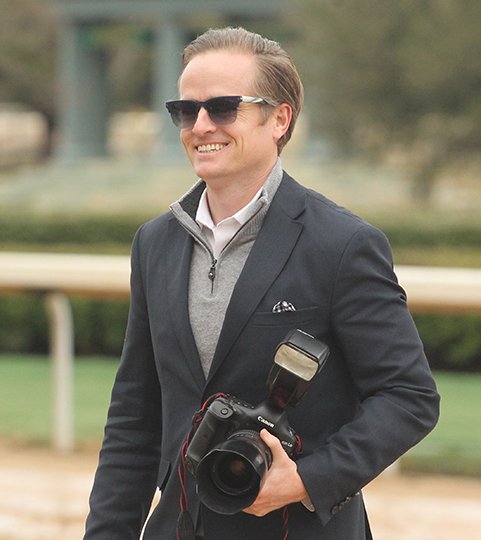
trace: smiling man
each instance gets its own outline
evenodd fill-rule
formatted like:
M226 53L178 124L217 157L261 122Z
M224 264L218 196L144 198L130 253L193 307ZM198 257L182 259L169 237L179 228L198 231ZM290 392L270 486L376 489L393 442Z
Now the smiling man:
M212 50L194 56L187 64L180 80L181 105L184 100L200 101L225 96L241 95L241 101L225 102L224 107L237 107L232 121L226 124L214 122L205 107L200 108L192 126L181 129L181 140L197 175L206 182L209 207L215 223L231 216L246 205L263 185L277 160L278 152L277 143L288 129L292 115L291 106L286 103L271 105L263 98L252 98L255 89L256 61L254 56L240 52L224 50ZM216 107L216 102L211 100L210 107ZM175 103L170 105L171 110L175 107Z
M280 155L292 132L303 102L303 87L292 61L279 44L238 27L206 31L184 49L178 99L166 104L199 181L164 215L141 226L132 247L131 304L122 359L115 382L87 523L86 540L114 540L139 539L157 486L163 495L145 525L144 540L284 540L363 540L372 538L360 489L433 429L438 417L439 397L403 292L394 273L389 245L383 233L318 193L302 187L282 169ZM302 440L303 452L292 459L268 429L261 430L262 443L273 457L253 504L233 515L218 514L200 502L194 478L184 471L185 442L195 413L209 397L223 392L255 405L266 398L266 381L277 346L292 329L299 329L327 343L331 353L323 372L313 380L305 398L288 412L289 423ZM229 474L241 474L240 461Z

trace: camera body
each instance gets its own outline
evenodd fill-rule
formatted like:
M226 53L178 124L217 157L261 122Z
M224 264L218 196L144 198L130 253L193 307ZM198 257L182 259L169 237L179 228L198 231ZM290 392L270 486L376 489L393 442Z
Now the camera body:
M298 450L297 435L288 423L285 411L272 406L267 400L255 406L241 400L233 396L226 395L215 399L209 407L188 449L186 456L186 463L190 472L195 476L200 462L210 450L220 443L227 440L234 434L248 432L259 432L264 428L279 439L285 451L290 457L294 457Z
M199 497L206 506L217 513L228 515L236 513L251 505L257 497L262 479L272 464L272 453L260 436L260 431L265 428L280 441L286 453L293 459L300 451L300 440L288 422L286 409L287 405L295 406L306 393L314 376L323 368L329 354L327 345L299 329L293 329L277 347L272 368L267 379L268 397L256 406L229 395L214 396L203 416L194 416L194 431L183 457L187 467L195 478Z

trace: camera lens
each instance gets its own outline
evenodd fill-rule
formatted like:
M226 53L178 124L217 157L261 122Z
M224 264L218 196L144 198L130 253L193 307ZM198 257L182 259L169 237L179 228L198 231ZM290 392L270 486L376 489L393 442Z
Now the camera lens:
M228 452L221 452L216 460L213 460L211 474L212 480L219 489L228 495L239 495L248 491L255 487L258 481L257 474L248 461L240 455Z
M207 454L199 464L197 472L198 493L200 498L205 505L215 512L228 515L236 513L250 505L257 496L262 478L272 463L272 457L269 449L262 440L258 432L247 430L242 430L233 433L227 440L221 443Z

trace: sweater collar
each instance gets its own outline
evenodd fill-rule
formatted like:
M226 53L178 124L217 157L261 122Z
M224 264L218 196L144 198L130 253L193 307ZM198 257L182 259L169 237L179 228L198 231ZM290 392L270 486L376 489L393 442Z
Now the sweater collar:
M205 180L199 179L182 197L171 205L170 209L177 218L180 213L186 213L191 219L195 221L197 212L202 195L206 188ZM283 174L281 161L279 156L275 164L261 190L258 200L262 202L262 206L270 204L281 182Z

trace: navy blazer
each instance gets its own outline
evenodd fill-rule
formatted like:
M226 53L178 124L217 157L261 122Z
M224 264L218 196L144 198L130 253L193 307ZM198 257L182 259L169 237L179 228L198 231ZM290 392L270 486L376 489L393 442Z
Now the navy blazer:
M144 540L174 540L180 492L177 470L181 446L190 428L192 416L209 395L219 392L229 393L254 404L266 398L265 383L277 345L293 327L301 329L328 343L331 354L323 371L316 377L303 401L288 412L289 422L302 439L304 452L297 460L298 469L316 510L311 514L300 503L289 506L289 540L359 540L368 538L368 527L360 489L433 429L438 417L439 397L417 332L406 305L406 296L393 271L390 246L382 232L317 193L303 187L285 174L232 294L208 378L205 380L189 321L188 306L188 281L193 239L170 212L143 225L135 236L132 251L131 304L122 359L114 385L100 458L90 501L91 506L85 540L138 540L157 486L163 494L145 527ZM260 519L243 513L221 516L202 507L206 540L278 540L282 538L282 511L276 511ZM195 520L199 510L194 481L188 473L187 487L191 512ZM294 304L296 312L272 313L272 307L282 299Z

